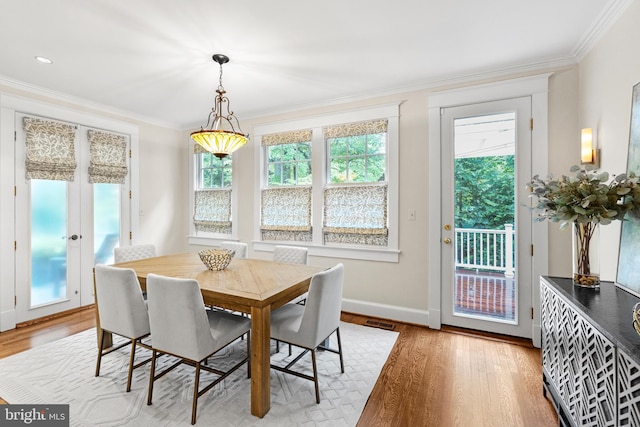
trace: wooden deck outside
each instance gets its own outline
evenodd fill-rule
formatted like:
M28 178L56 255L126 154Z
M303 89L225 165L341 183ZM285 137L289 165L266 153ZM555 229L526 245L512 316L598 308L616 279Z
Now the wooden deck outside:
M456 278L456 285L454 295L455 304L454 309L456 313L477 316L489 317L502 320L511 321L515 319L516 285L516 280L507 278L501 273L479 272L462 269L457 269L455 274Z

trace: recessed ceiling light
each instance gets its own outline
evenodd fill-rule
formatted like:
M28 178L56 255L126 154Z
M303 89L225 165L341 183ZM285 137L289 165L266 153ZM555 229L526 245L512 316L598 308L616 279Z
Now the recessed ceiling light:
M52 64L53 62L52 60L46 57L40 56L35 56L35 59L40 62L43 63L48 64Z

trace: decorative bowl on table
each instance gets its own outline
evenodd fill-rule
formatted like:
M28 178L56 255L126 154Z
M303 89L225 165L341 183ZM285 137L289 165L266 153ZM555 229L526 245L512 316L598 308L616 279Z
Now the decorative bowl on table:
M229 264L233 256L233 252L228 250L220 249L206 249L198 252L200 258L205 265L209 270L216 271L224 270Z

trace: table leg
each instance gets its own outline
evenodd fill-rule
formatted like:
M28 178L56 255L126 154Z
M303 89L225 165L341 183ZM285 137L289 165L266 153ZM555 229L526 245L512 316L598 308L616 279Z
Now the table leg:
M251 411L252 415L262 418L267 414L270 408L270 318L271 306L264 307L251 307L251 314L252 327L251 334L251 346L252 350L251 361Z

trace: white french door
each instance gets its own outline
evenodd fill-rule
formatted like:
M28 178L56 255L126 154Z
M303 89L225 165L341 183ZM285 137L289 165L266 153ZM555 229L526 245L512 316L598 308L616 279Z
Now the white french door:
M497 333L530 338L532 333L531 234L531 221L525 184L531 177L531 97L518 98L445 108L441 112L441 172L442 176L441 237L441 311L443 324Z
M26 136L22 123L25 115L16 113L15 130L15 185L16 189L15 206L15 275L16 323L23 322L75 308L93 302L93 266L97 263L112 263L113 248L119 245L121 237L128 239L129 221L129 179L123 184L90 184L88 177L90 154L87 132L89 128L78 125L74 144L77 166L73 181L63 181L25 178Z

